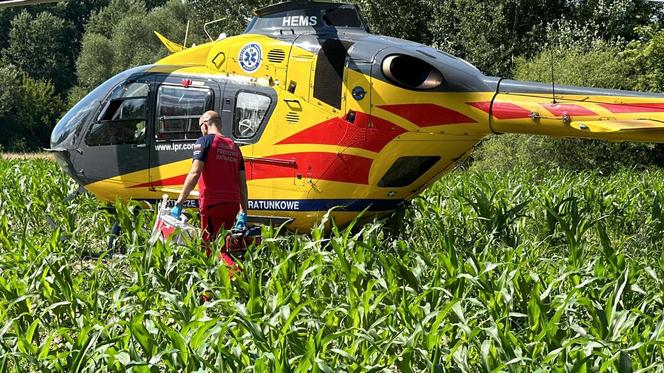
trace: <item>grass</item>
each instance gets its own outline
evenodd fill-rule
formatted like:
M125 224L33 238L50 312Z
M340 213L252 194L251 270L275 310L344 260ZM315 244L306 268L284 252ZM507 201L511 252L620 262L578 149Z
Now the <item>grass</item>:
M399 218L324 233L322 225L306 235L285 234L266 227L262 244L251 249L242 262L242 272L230 281L226 267L202 254L196 241L185 247L148 243L153 213L117 203L126 255L90 261L81 259L81 252L103 250L111 217L89 196L65 200L76 187L50 160L9 160L0 164L0 371L122 371L149 372L172 371L325 371L430 371L434 372L515 371L663 371L664 354L663 279L664 173L628 171L607 177L586 173L516 171L509 175L472 172L450 174L412 202ZM210 293L212 301L201 304L198 297Z
M11 153L3 152L0 157L5 160L24 160L41 159L45 159L49 160L53 158L51 154L42 152L36 153Z

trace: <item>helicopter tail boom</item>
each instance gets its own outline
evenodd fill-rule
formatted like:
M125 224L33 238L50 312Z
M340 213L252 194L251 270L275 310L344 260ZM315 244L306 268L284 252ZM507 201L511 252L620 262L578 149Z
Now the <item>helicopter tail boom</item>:
M565 86L555 87L547 84L506 80L489 81L487 83L495 83L496 93L490 101L474 102L468 104L489 114L490 129L495 133L517 133L546 135L556 137L576 137L616 141L664 142L664 95L615 90Z

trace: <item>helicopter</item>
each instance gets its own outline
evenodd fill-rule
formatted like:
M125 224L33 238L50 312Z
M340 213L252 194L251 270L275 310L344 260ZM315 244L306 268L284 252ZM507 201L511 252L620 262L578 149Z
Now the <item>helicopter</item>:
M329 213L338 225L344 225L361 215L365 218L386 216L412 199L469 155L475 144L489 134L516 133L626 141L664 142L664 95L626 91L542 84L487 76L466 61L423 44L370 33L356 5L345 3L293 1L278 3L256 10L244 33L187 48L158 35L171 54L153 64L131 68L107 80L78 102L53 128L50 147L61 167L81 186L101 200L160 200L164 193L173 198L179 194L191 164L191 154L199 132L198 117L211 109L221 113L223 134L236 142L244 155L249 193L249 221L283 225L292 230L307 231ZM197 206L196 193L186 206Z

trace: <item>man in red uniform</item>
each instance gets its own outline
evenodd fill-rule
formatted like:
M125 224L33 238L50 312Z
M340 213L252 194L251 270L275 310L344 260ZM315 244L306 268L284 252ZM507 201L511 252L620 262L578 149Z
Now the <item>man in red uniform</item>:
M203 241L207 243L215 239L218 232L221 228L228 229L232 228L237 218L236 228L244 228L246 224L246 214L248 203L246 179L243 157L237 145L230 139L221 134L221 119L218 113L213 111L207 111L199 118L199 125L203 136L198 139L194 147L192 168L186 178L183 189L170 213L178 218L181 213L183 204L198 182L201 227L203 234Z

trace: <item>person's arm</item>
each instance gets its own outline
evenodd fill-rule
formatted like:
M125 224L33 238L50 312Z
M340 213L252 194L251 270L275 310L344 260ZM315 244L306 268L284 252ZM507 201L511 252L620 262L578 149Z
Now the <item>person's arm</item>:
M194 160L191 167L190 171L185 180L181 193L176 201L176 205L182 206L182 205L196 185L204 167L205 162L198 160Z
M240 212L242 212L246 213L248 210L248 190L246 180L246 175L244 170L239 171L239 175L240 201Z
M192 155L193 161L190 171L186 178L181 192L177 200L175 205L181 207L184 202L195 187L202 173L209 148L211 144L212 140L208 135L198 138L194 146L193 157Z

